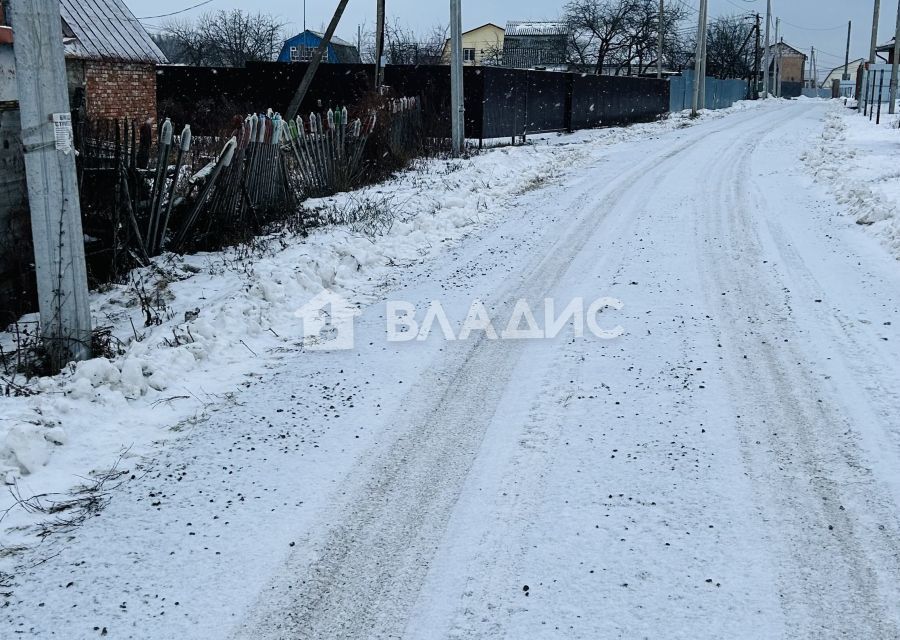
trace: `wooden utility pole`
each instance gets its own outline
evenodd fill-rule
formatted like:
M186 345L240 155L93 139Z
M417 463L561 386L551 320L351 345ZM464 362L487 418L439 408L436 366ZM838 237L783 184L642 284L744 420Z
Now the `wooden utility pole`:
M892 66L890 85L889 98L890 102L889 107L889 114L893 115L896 114L896 104L898 96L898 70L900 70L900 3L898 3L897 21L896 24Z
M767 100L770 90L770 79L771 55L771 42L770 38L771 16L771 12L772 8L771 4L771 0L767 1L767 8L765 34L765 53L764 57L765 61L763 98Z
M657 78L662 80L663 60L664 32L665 25L664 22L664 0L659 0L659 14L658 37L658 50L657 57L658 55L657 68Z
M451 78L451 139L453 154L456 158L461 155L465 145L464 97L462 43L461 0L450 0L451 58L450 66Z
M851 79L849 73L849 60L851 39L852 29L852 21L848 21L848 27L847 42L846 46L845 59L844 71L842 77L842 79L846 81Z
M310 61L302 80L287 109L285 119L289 121L294 120L308 91L323 57L326 53L337 26L349 0L339 0L339 4L314 56Z
M876 60L876 54L880 13L880 0L875 0L874 5L873 21L872 30L869 61L874 64Z
M384 45L385 23L385 0L377 0L376 15L375 54L376 73L375 74L375 87L378 91L384 83Z
M42 334L53 366L58 369L73 360L82 360L91 357L91 322L79 196L63 46L60 30L60 0L19 0L11 4L11 20L15 35L14 53L18 83L20 116L30 210Z

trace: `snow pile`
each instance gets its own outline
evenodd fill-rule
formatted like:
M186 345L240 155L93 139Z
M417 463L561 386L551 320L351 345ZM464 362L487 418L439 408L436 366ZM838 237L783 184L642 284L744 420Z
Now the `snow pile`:
M238 247L221 253L160 257L150 267L132 272L129 283L92 293L91 307L95 327L110 327L123 346L121 355L71 365L58 376L17 382L25 385L31 395L0 398L0 480L17 484L23 498L37 493L66 491L78 477L109 469L120 455L139 456L151 452L151 445L204 418L212 408L235 399L248 377L303 348L303 328L296 311L327 289L359 306L372 302L394 267L424 260L508 207L517 195L541 185L568 166L590 160L610 145L693 125L694 121L676 113L664 121L625 127L532 137L528 146L498 148L465 160L431 160L389 182L357 192L305 203L308 209L354 218L353 211L366 211L368 217L346 225L327 226L302 237L286 232L263 239L257 247ZM703 118L724 118L730 110L706 113ZM0 333L0 343L8 348L13 336ZM8 498L0 501L0 512L8 506ZM746 103L731 109L751 108Z
M900 170L897 166L896 156L900 143L900 133L896 117L882 114L882 125L877 124L853 110L847 108L837 99L827 113L822 136L813 147L801 156L816 180L827 186L830 192L859 225L866 226L887 245L896 256L900 258L900 225L896 213L900 204Z

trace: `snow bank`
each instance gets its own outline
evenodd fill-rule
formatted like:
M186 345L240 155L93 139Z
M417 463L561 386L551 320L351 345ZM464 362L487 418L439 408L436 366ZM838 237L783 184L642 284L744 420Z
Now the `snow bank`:
M885 243L896 257L900 258L900 221L897 216L900 199L900 168L897 164L897 154L900 149L900 133L897 116L889 116L883 113L881 125L877 125L866 117L844 106L842 101L836 100L827 114L823 133L814 146L801 157L818 182L823 184L859 225L865 226Z
M108 326L123 345L122 354L112 359L100 358L70 366L57 376L19 382L33 395L0 398L0 479L17 484L21 496L68 490L79 479L111 467L122 453L140 457L152 451L152 445L204 418L211 408L238 396L247 377L278 362L286 352L302 350L302 325L294 313L326 288L361 306L371 302L392 268L426 259L503 210L520 193L538 186L567 167L584 160L613 144L691 126L696 122L676 113L664 121L625 127L532 137L528 146L497 148L465 160L431 160L387 183L360 191L305 203L308 209L347 209L364 203L385 213L377 225L356 224L321 228L304 237L284 233L264 239L263 249L236 248L219 253L161 257L150 267L132 272L129 283L92 293L91 303L94 326ZM723 118L731 111L764 107L764 103L739 103L730 109L705 113L703 118ZM0 499L0 512L10 505L10 497ZM0 334L7 347L13 336Z

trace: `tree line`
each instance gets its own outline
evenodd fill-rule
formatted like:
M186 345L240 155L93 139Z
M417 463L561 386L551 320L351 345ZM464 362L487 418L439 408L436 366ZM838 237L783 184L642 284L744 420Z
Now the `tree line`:
M665 12L660 17L658 0L570 0L563 6L559 21L566 24L568 33L565 56L571 66L589 74L639 75L654 72L659 57L658 34L661 25L664 33L662 60L665 70L680 71L693 66L696 37L696 15L682 2L667 0ZM172 63L199 66L245 66L247 62L276 60L287 34L285 22L273 15L234 9L204 13L195 20L173 20L165 23L154 39ZM708 75L725 78L745 78L752 75L756 58L755 22L751 16L719 16L709 22L707 38ZM424 33L415 32L396 18L386 25L384 51L388 64L440 64L449 28L440 24ZM360 27L357 44L362 62L375 62L375 29ZM502 49L484 55L483 64L503 64Z

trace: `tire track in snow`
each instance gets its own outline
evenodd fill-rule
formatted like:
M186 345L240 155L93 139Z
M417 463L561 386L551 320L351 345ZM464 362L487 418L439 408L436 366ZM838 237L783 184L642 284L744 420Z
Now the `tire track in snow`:
M773 254L765 250L758 213L772 206L754 178L754 153L764 140L758 135L744 138L723 161L724 172L705 208L712 213L700 235L719 239L728 247L729 261L718 250L701 256L710 284L706 286L709 302L721 311L722 345L727 358L723 368L730 380L748 474L757 485L758 508L769 525L769 537L782 563L779 589L790 637L841 637L898 638L896 603L892 604L879 573L900 577L896 550L900 545L895 505L866 466L849 432L853 426L819 380L810 375L817 365L802 351L803 331L798 332L793 309L794 291L808 291L809 280L796 273L778 272L772 263ZM805 114L802 110L788 121L775 121L765 138L772 138ZM772 235L775 245L784 250L784 238ZM819 293L821 286L814 286L807 294Z
M424 377L407 399L408 409L395 419L403 434L372 462L364 462L349 477L345 491L350 497L338 522L315 553L314 561L298 554L268 588L233 637L334 639L402 637L408 615L434 554L498 402L525 347L520 341L491 341L483 339L449 353L447 366ZM565 199L574 219L568 228L548 228L546 250L530 260L530 267L510 276L488 306L497 309L518 298L542 299L569 267L609 211L626 195L647 199L652 192L643 180L647 175L676 169L681 155L708 136L733 127L728 121L686 130L685 140L628 170L601 190L587 175ZM741 122L745 124L765 117L756 113Z

